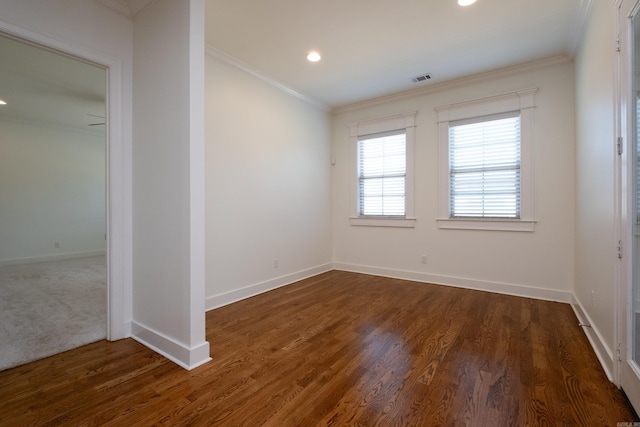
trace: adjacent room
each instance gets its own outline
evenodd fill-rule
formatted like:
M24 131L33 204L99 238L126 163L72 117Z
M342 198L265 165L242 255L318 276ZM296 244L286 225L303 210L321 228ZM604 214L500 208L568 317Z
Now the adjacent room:
M1 372L0 423L228 425L612 425L637 421L640 393L634 302L640 294L636 271L637 164L635 48L636 1L549 0L345 1L127 0L54 0L38 5L12 0L0 0L0 32L81 58L107 75L100 110L84 111L83 135L92 135L107 158L87 166L102 183L101 245L85 250L105 252L106 339ZM44 243L52 255L69 244L62 237L48 236ZM27 212L49 210L38 200Z
M106 338L107 315L106 269L105 96L106 74L104 69L14 38L0 36L0 76L3 103L0 113L0 224L0 370L42 358Z

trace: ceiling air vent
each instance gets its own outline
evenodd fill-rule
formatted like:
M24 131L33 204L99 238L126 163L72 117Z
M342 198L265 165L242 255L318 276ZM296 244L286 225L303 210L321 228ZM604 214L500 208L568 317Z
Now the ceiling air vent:
M431 75L430 73L426 73L412 78L412 81L415 83L423 82L431 79Z

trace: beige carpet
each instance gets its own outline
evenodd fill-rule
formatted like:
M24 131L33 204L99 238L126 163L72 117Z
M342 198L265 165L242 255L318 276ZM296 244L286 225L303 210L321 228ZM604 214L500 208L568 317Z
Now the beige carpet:
M90 257L61 261L4 267L0 268L0 370L23 364L106 338L106 274L105 257Z

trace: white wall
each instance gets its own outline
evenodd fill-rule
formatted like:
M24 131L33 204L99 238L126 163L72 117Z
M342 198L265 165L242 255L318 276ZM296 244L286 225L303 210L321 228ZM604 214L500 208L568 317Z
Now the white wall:
M593 2L590 18L576 60L576 210L576 262L575 295L593 328L586 331L605 346L605 365L611 373L613 362L615 315L614 301L616 252L615 243L615 202L614 163L615 159L614 130L614 112L613 78L615 60L614 41L614 26L612 5L608 2Z
M211 55L206 57L206 223L207 308L212 308L329 269L331 260L331 207L329 118L326 113ZM278 259L278 268L274 268L274 259Z
M159 351L186 368L192 368L209 360L209 346L205 339L204 296L204 242L201 248L195 240L204 233L204 224L197 220L204 211L204 173L196 161L204 156L204 124L202 120L204 85L204 0L177 1L173 0L160 0L153 3L136 16L134 23L134 82L133 209L133 337Z
M0 265L34 261L43 261L60 258L104 253L106 249L105 188L105 135L53 128L4 120L0 120L0 211Z
M551 61L544 66L467 79L457 84L442 85L440 90L425 91L422 95L345 109L333 118L333 149L336 160L333 177L333 215L334 259L338 268L537 297L569 301L574 281L574 84L573 65L568 61ZM438 164L437 118L434 110L437 106L510 92L537 86L534 138L535 196L535 232L442 230L437 227ZM418 111L416 132L415 191L417 226L406 229L350 226L348 218L352 210L348 123L409 111ZM421 255L427 255L427 264L421 264Z

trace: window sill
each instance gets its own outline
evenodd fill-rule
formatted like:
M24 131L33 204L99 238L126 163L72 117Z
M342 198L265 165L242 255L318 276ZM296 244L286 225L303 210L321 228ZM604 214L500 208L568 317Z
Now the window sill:
M491 219L465 219L439 218L437 220L439 229L455 229L478 230L504 231L533 232L536 221L530 220Z
M355 226L387 227L415 228L416 218L409 218L403 217L399 218L387 217L349 217L350 225Z

